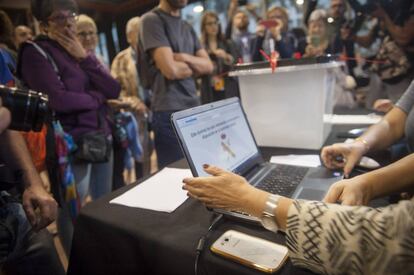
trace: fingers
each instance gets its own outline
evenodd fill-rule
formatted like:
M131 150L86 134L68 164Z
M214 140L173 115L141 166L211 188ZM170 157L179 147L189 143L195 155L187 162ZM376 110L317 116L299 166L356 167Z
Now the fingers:
M354 197L356 196L347 195L349 196L346 196L343 200L341 204L344 205L352 206L356 205L360 205L363 203L359 201Z
M214 176L218 176L226 172L226 171L218 167L206 164L204 164L203 167L205 171L209 174Z
M23 200L23 208L26 214L26 216L33 228L34 229L36 230L37 228L37 220L34 208L32 203L31 200Z
M56 218L57 213L56 212L56 205L52 202L45 202L39 204L40 214L40 220L37 225L38 229L41 229L45 227L55 220Z
M343 170L344 171L344 175L347 179L348 178L351 172L358 161L359 161L360 157L354 154L350 154L347 159Z
M340 201L341 195L342 195L343 187L341 184L338 184L336 183L329 188L328 192L325 196L323 200L323 202L330 203L335 203L339 201Z

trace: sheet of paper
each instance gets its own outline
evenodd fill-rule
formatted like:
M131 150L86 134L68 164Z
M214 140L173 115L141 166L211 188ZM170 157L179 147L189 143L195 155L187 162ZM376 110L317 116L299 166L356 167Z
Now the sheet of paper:
M182 190L182 180L187 177L192 177L192 172L188 169L164 168L160 172L128 191L109 202L111 203L140 208L171 213L183 203L188 198L186 190Z
M279 156L272 156L270 160L271 163L274 163L292 165L310 167L316 167L321 166L319 155L283 155Z
M340 125L349 124L367 124L369 125L374 124L378 122L382 119L382 116L376 114L360 115L339 115L333 114L335 115L325 115L324 118L324 122L335 124L342 124Z

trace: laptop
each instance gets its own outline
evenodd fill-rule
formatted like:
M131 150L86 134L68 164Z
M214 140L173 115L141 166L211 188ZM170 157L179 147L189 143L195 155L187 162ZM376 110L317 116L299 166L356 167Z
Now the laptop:
M276 164L264 161L258 148L245 114L238 98L235 97L173 113L171 117L172 124L184 154L194 177L209 175L203 170L202 164L209 164L217 166L245 177L249 183L258 188L273 193L296 199L321 200L331 185L343 178L341 173L329 170L323 167L310 168L306 167ZM259 220L244 213L224 210L213 209L217 212L250 221L258 222Z

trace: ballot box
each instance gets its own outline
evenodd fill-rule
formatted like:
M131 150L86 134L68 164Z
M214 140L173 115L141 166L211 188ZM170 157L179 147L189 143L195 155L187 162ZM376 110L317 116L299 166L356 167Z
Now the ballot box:
M295 60L281 60L273 72L268 62L253 63L241 65L237 65L230 75L238 77L242 104L245 111L258 145L263 146L311 149L320 149L331 130L331 123L323 119L332 114L335 80L335 70L339 70L343 64L328 57Z

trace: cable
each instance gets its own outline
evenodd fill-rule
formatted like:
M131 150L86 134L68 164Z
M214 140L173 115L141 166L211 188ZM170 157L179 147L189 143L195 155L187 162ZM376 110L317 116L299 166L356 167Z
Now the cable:
M210 232L212 231L223 217L223 214L220 214L213 220L204 236L201 237L198 242L196 250L196 255L194 269L195 275L198 275L198 264L200 257L201 254L204 249L205 244Z

